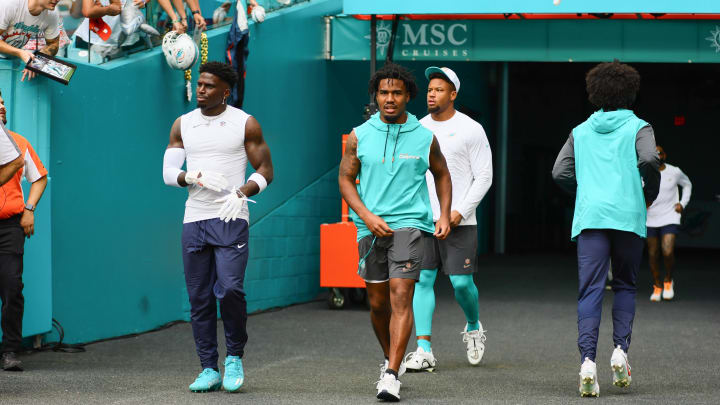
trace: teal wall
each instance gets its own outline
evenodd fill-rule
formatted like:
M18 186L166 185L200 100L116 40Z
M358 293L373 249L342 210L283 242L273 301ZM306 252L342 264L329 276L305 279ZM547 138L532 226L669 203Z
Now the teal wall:
M171 320L188 319L188 305L181 262L180 239L186 191L164 186L161 175L162 156L168 141L169 128L176 117L195 107L185 101L183 72L169 70L158 48L98 66L80 64L70 86L52 85L52 160L50 167L54 177L53 216L53 315L64 326L66 342L81 342L149 330ZM250 311L307 300L318 294L318 242L319 224L339 220L339 198L335 179L340 147L339 123L348 120L332 113L327 98L327 63L322 59L323 15L339 12L340 0L306 2L271 14L262 25L252 25L245 108L259 120L272 153L276 179L251 208L251 259L248 269L248 298ZM227 27L209 32L210 60L223 60ZM315 195L320 203L308 203Z
M24 292L26 303L23 320L23 335L27 336L40 334L50 331L52 314L51 231L52 176L48 176L48 185L35 211L35 233L30 239L26 239L25 247L23 280L25 285ZM49 83L45 80L33 80L29 82L19 82L21 67L19 60L0 60L0 88L7 110L7 128L25 137L33 147L44 164L48 167L50 154L50 123L47 119L50 113L50 104L47 100L49 96ZM22 185L26 196L29 190L29 185L23 177Z

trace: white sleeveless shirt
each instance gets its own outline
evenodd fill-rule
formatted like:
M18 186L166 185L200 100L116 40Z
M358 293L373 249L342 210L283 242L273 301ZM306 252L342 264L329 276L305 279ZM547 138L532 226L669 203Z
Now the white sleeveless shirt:
M228 105L225 111L218 116L206 117L201 114L199 108L181 116L181 135L186 155L186 166L188 171L197 170L206 170L216 172L225 176L229 184L228 188L239 187L245 184L245 174L248 161L244 145L245 131L245 126L250 115L241 110ZM227 192L216 192L193 184L188 187L189 196L186 203L184 223L200 221L219 217L218 213L223 204L212 202L224 196ZM249 222L249 213L246 202L240 217Z

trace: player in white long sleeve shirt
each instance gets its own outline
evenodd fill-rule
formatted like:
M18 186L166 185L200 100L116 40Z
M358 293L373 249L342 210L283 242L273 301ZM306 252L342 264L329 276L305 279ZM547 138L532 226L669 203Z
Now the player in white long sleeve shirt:
M647 212L647 239L650 268L654 279L654 288L650 301L671 300L674 296L674 283L672 275L675 260L674 253L675 240L681 221L681 215L690 200L692 189L692 185L689 179L678 167L665 163L667 155L661 146L657 146L658 153L661 163L660 169L661 177L659 194ZM660 276L659 259L661 250L665 266L666 274L663 282ZM682 198L679 194L678 186L682 188Z
M425 73L429 81L427 97L429 115L419 121L434 133L447 162L452 182L451 232L446 240L439 240L431 236L427 237L420 279L415 288L413 304L418 350L407 355L406 366L410 371L432 370L436 365L430 342L435 299L433 288L439 267L449 276L455 292L455 296L465 315L467 322L462 334L468 360L471 365L480 364L484 351L485 333L479 320L478 291L472 277L477 268L477 229L476 208L487 192L492 182L492 156L488 141L482 126L477 122L454 108L454 102L460 87L460 82L455 73L448 68L429 67ZM434 220L439 219L440 207L431 175L427 179Z

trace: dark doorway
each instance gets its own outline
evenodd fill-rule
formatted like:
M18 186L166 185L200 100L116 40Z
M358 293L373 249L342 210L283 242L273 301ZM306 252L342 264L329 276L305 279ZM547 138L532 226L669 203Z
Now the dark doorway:
M552 182L551 170L557 154L573 128L585 120L594 110L587 100L584 79L586 73L595 63L511 63L510 67L507 223L507 249L509 253L570 250L575 248L569 240L575 198L564 193ZM715 151L720 150L720 130L716 121L720 110L720 70L717 65L703 64L645 64L632 64L642 75L640 94L634 109L637 115L651 124L655 131L657 143L664 146L669 155L668 162L681 168L693 181L693 201L713 201L716 194L720 194L720 171L714 163Z

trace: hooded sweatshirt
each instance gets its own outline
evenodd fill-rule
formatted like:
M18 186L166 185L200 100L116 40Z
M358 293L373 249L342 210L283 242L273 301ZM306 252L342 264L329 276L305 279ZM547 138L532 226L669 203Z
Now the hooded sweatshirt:
M388 124L381 121L379 112L354 130L358 140L357 155L361 163L358 190L359 196L369 211L380 217L394 230L407 227L414 228L430 233L434 232L432 212L425 175L429 167L429 156L433 135L429 130L422 126L414 115L407 113L407 121L402 124ZM351 211L351 216L357 227L357 241L372 234L357 214Z
M585 229L612 229L632 232L642 237L646 237L646 197L650 201L656 197L659 177L657 156L651 128L646 122L638 118L632 111L620 109L616 111L597 111L585 122L574 128L553 169L553 177L568 190L567 184L571 180L577 184L575 207L571 236L573 240ZM643 179L651 185L648 190L643 191ZM572 155L567 155L568 144Z

